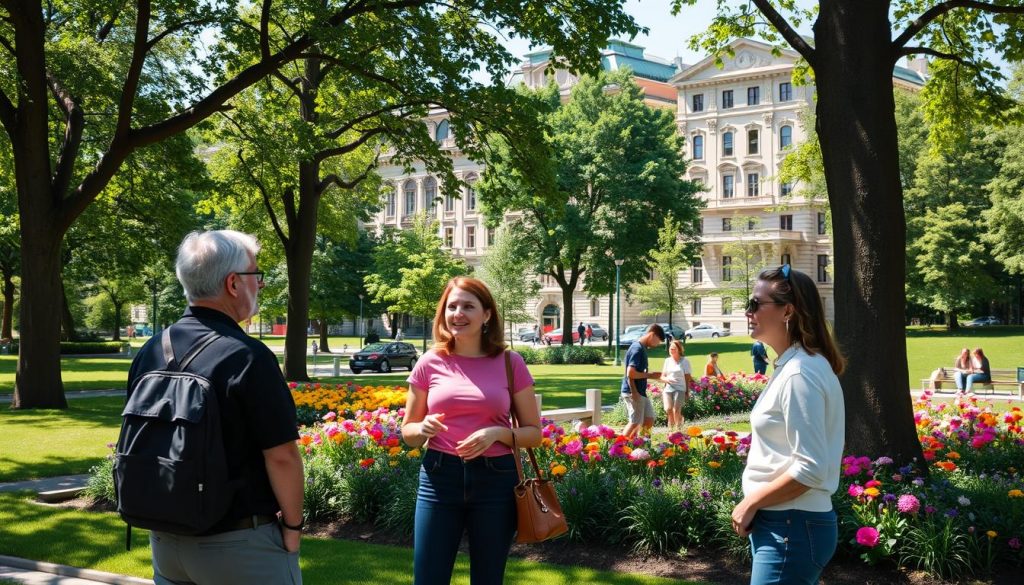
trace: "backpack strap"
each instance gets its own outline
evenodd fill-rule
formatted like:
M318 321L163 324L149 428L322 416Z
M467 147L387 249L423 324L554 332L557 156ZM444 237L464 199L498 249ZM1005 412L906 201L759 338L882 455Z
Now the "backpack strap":
M167 364L166 369L172 371L185 371L189 364L205 349L212 343L223 336L212 330L194 343L179 361L175 358L170 339L170 326L163 332L161 341L165 360Z

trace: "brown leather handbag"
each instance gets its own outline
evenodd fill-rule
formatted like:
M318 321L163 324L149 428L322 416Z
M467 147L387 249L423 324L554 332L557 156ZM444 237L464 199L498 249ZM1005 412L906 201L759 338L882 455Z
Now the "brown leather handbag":
M516 543L536 543L556 537L567 532L568 527L553 485L549 479L544 479L542 475L532 448L525 448L535 473L535 478L525 478L521 458L521 454L513 432L513 453L520 482L514 488L517 511L517 526ZM505 351L505 361L510 397L510 411L513 429L520 427L515 411L513 394L514 382L510 353Z

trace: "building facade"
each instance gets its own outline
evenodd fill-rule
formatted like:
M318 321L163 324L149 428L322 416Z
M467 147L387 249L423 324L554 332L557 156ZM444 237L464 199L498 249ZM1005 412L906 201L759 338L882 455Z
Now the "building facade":
M689 66L644 54L643 47L618 41L610 42L602 57L602 66L609 71L630 67L650 106L676 108L678 130L685 139L689 165L687 178L704 184L701 226L703 245L701 260L677 275L683 298L672 322L686 328L707 322L740 333L747 332L743 307L757 273L765 267L788 263L812 276L818 284L829 319L834 313L831 267L832 249L824 201L805 197L798 185L779 180L782 159L806 138L800 116L813 105L814 87L793 85L791 76L799 54L788 50L775 57L769 45L745 38L732 42L733 55L718 66L711 57ZM437 142L451 151L456 176L468 184L459 198L441 196L441 184L420 165L410 173L384 160L379 171L389 186L382 209L367 229L410 226L414 215L425 211L437 220L444 245L472 266L477 266L496 236L485 224L472 183L482 174L483 167L457 151L444 110L433 111L426 121ZM509 82L535 88L544 85L552 68L565 100L578 79L571 73L553 66L549 50L529 53ZM544 330L561 327L562 291L550 276L539 275L540 293L526 306L529 313ZM608 324L610 298L588 298L582 289L575 294L573 312L575 320ZM643 305L628 302L623 295L621 326L667 320L668 315L642 316ZM923 75L910 69L897 68L893 74L897 84L913 90L923 85Z

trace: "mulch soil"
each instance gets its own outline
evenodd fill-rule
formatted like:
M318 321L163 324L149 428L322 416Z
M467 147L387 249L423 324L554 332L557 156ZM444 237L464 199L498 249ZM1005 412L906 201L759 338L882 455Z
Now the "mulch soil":
M570 542L563 539L537 544L524 545L514 544L511 552L512 556L536 562L574 566L584 566L598 570L651 575L677 580L700 582L718 585L746 585L749 581L749 568L746 563L732 559L717 552L694 549L680 555L664 556L643 556L610 545ZM922 572L908 572L888 565L870 566L857 559L837 559L826 568L820 583L833 585L1020 585L1020 575L1007 570L1003 573L983 579L969 579L958 581L945 581L934 578ZM339 521L313 522L307 525L307 534L312 537L354 540L373 544L412 547L412 534L400 534L369 524ZM115 508L110 504L95 504L87 498L78 498L57 505L88 511L111 511ZM460 550L469 552L465 540Z

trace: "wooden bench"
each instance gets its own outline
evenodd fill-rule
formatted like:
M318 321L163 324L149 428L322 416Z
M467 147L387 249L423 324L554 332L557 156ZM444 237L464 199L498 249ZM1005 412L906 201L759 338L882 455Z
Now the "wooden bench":
M992 368L991 373L991 381L986 383L973 383L972 388L979 388L988 390L993 394L997 387L1002 388L1017 389L1018 398L1024 400L1024 382L1016 381L1016 368ZM952 387L955 392L954 368L945 368L944 376L934 379L930 378L922 379L922 390L942 391L943 386Z
M562 423L578 419L587 425L600 425L603 409L600 389L586 389L585 394L585 406L581 408L565 408L543 411L542 406L542 395L536 394L537 405L542 417L558 423Z

